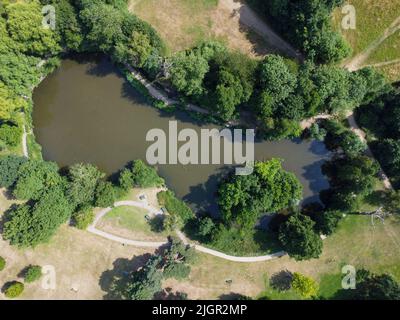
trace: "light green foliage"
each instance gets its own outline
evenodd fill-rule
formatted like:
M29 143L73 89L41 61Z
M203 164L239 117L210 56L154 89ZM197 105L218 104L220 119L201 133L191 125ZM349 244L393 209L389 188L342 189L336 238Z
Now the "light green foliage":
M0 271L4 270L4 269L6 265L6 260L2 257L0 255Z
M164 184L164 180L160 177L155 169L151 167L146 165L143 161L139 160L135 160L133 163L131 168L134 180L135 185L143 188L158 187L162 186Z
M9 284L4 293L6 297L11 299L15 298L19 296L23 293L24 289L24 284L20 282L15 281L10 284Z
M84 208L79 211L72 214L72 219L74 224L78 229L82 230L86 230L89 226L89 225L93 223L95 216L93 210L93 208L89 207L85 208Z
M22 132L21 128L16 125L12 125L4 124L0 126L0 141L2 141L7 145L13 147L17 146L20 144L22 137Z
M87 204L93 204L95 197L95 192L97 185L101 179L106 175L99 171L96 166L89 164L77 164L70 167L69 172L69 181L70 179L69 187L67 191L71 202L77 206Z
M171 82L177 89L179 91L187 96L196 95L203 93L203 81L206 74L209 70L209 66L207 60L198 53L196 52L191 51L187 52L180 52L175 55L172 59L171 76Z
M152 52L152 47L149 38L145 34L135 31L134 31L131 38L127 44L121 42L116 44L113 56L118 62L125 63L139 67L143 67L149 58Z
M160 205L165 206L168 211L169 215L176 215L184 223L194 217L194 213L193 212L187 204L183 201L177 198L172 191L168 190L169 191L162 191L157 194L158 202L159 200Z
M293 289L304 298L309 298L316 297L318 292L318 284L311 278L303 275L299 273L295 272L293 275L292 284L291 284Z
M39 56L52 55L58 53L60 49L56 34L51 29L42 27L42 23L43 17L41 13L42 7L39 2L34 0L29 2L18 2L5 6L7 19L7 29L11 38L17 45L19 51L30 55Z

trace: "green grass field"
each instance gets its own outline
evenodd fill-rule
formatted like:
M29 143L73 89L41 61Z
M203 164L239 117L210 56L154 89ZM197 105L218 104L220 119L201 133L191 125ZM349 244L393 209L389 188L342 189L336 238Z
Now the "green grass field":
M108 231L112 233L117 233L117 235L134 239L148 241L154 241L166 239L167 233L165 232L159 233L152 230L150 223L146 220L145 216L148 215L148 211L140 208L132 207L122 206L113 209L105 216L100 224L100 229Z
M351 46L353 50L352 58L364 52L377 39L383 36L386 30L396 19L400 17L400 0L348 0L345 4L350 4L354 6L356 10L356 30L345 30L341 28L341 21L344 16L341 12L340 8L335 11L334 16L334 24L337 30L339 30ZM372 65L395 60L400 58L400 29L388 38L371 52L365 61L363 65ZM400 70L396 64L393 65L378 67L391 81L398 81L400 78Z

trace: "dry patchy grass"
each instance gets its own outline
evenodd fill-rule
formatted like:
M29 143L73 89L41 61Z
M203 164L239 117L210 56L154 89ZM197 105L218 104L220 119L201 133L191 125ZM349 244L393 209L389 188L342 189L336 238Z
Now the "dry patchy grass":
M170 52L175 52L189 48L193 46L200 41L210 39L218 39L226 43L230 48L237 49L252 56L259 56L271 51L268 44L260 37L240 24L239 17L233 15L229 9L218 3L218 0L131 0L129 7L131 11L152 25L159 33L166 43Z

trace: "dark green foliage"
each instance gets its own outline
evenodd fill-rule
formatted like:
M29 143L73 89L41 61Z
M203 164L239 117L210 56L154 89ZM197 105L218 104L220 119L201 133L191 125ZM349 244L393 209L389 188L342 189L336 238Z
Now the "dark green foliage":
M358 209L358 205L362 199L369 195L373 191L376 182L377 174L379 170L379 165L372 159L366 156L359 156L351 158L338 158L324 164L323 168L323 173L327 175L329 179L331 189L321 195L321 199L327 207L338 210L351 211Z
M0 187L10 188L16 181L17 180L20 166L26 162L27 162L27 158L13 155L9 155L0 158Z
M210 237L212 236L214 229L215 231L216 226L214 222L211 218L207 217L203 217L198 223L198 235L204 239L210 239Z
M394 279L391 275L385 274L379 275L371 273L365 270L361 270L357 272L357 284L355 290L350 290L350 298L360 300L400 300L400 286ZM363 273L363 277L360 280L359 273Z
M315 223L307 216L300 214L294 214L280 227L279 234L279 239L283 246L285 251L287 251L289 255L297 260L306 260L319 257L322 252L322 241L318 233L316 233L314 229Z
M115 188L112 183L107 181L108 182L100 180L96 188L95 195L95 206L105 208L109 207L113 205L116 199L116 195Z
M58 171L59 170L57 164L50 162L46 162L39 160L30 160L23 163L19 168L17 181L16 181L13 193L17 199L26 200L30 199L39 200L53 188L64 188L65 183Z
M155 294L161 291L162 280L163 274L159 267L161 263L161 256L152 256L146 264L141 269L137 271L132 273L129 278L129 282L125 290L127 292L123 295L129 299L134 300L152 300Z
M171 239L169 246L157 255L150 256L150 258L142 268L132 273L129 277L128 283L125 288L119 288L118 290L122 291L122 296L134 300L149 300L154 298L155 294L162 291L162 279L174 278L179 279L184 279L190 274L190 265L195 257L194 249L185 245L177 239Z
M256 163L253 174L245 176L232 176L230 180L221 185L218 192L218 201L224 221L227 223L240 225L244 229L253 227L256 221L262 213L272 213L288 207L296 205L302 198L302 187L300 183L293 174L283 170L280 159L273 159L266 162L260 162Z
M361 155L367 149L367 145L360 139L356 133L349 129L339 122L331 120L327 120L322 123L323 128L327 131L327 133L324 140L327 148L332 151L335 151L340 148L348 157L353 157Z
M42 274L42 268L41 266L31 265L24 270L24 278L25 282L30 283L34 282L41 278Z
M252 0L249 2L270 19L276 28L286 36L292 43L303 51L309 58L319 62L337 62L349 55L351 49L338 33L333 30L331 24L331 14L334 8L342 4L343 1L330 1L308 0L304 1L294 0L272 0L268 1L258 0Z
M41 196L39 201L31 205L26 204L22 205L18 205L11 208L8 213L8 220L4 223L3 238L10 241L11 245L16 245L20 247L33 247L40 243L47 242L56 231L61 224L66 222L71 215L72 209L63 192L60 188L55 188L49 190Z

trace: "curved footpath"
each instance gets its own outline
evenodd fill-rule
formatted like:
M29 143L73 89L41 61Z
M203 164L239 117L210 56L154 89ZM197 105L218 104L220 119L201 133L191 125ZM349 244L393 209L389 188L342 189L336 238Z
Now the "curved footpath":
M97 229L96 226L103 217L115 207L124 206L139 207L147 210L154 215L161 215L163 212L143 202L135 201L120 201L115 203L113 208L109 207L101 210L96 216L94 221L87 229L87 231L102 237L122 244L140 247L157 248L167 243L167 240L163 242L140 241L123 238ZM177 235L181 239L183 243L193 246L198 251L218 257L227 260L235 262L259 262L271 260L286 255L285 251L275 252L277 253L262 256L250 257L241 257L231 256L215 250L204 247L203 246L191 243L181 231L176 231Z

